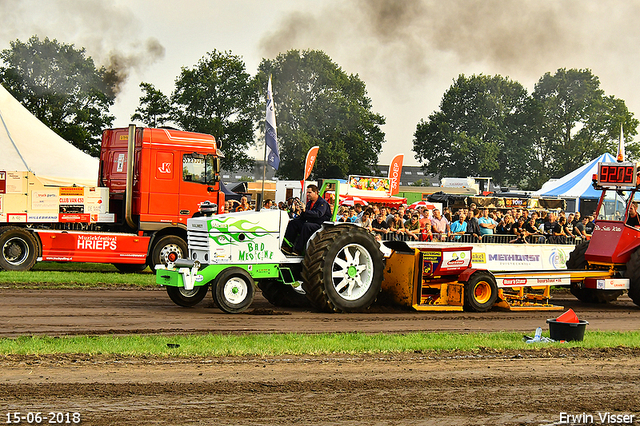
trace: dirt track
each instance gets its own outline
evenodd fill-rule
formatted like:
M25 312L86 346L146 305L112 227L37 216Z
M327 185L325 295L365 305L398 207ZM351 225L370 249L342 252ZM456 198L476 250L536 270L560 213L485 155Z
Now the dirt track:
M532 333L538 325L546 329L546 319L558 316L560 312L516 312L492 311L484 313L450 312L427 313L375 306L369 312L360 314L324 314L301 309L274 308L258 293L252 307L244 314L225 314L214 306L210 294L195 308L184 308L174 305L163 290L40 290L0 289L0 337L44 334L53 335L158 333L187 333L344 332L362 332L457 331L489 331L512 330ZM580 318L589 321L589 330L634 330L640 328L640 309L624 296L611 305L583 305L570 294L554 296L553 302L576 311Z
M81 412L82 424L103 425L130 424L222 424L245 425L303 424L392 425L497 425L564 424L560 413L593 415L594 424L601 424L597 413L611 412L639 416L640 350L548 350L543 348L534 352L426 353L357 356L199 359L132 359L116 357L58 356L0 358L0 404L3 423L8 412ZM538 325L546 329L545 319L557 316L557 312L421 313L377 308L366 314L331 315L271 307L263 298L256 299L254 314L228 315L218 311L208 299L193 310L174 306L163 291L101 290L20 290L4 289L0 291L1 332L3 336L34 335L218 332L331 332L335 331L392 332L446 330L471 331L515 330L531 333ZM609 306L582 306L570 297L555 300L590 322L589 330L632 330L640 327L640 310L625 297Z

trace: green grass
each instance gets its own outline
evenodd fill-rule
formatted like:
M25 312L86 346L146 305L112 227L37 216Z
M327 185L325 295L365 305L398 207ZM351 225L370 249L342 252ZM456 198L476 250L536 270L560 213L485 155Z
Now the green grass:
M158 287L155 283L155 274L148 268L141 273L121 274L112 264L39 262L29 271L0 271L0 286L16 288L79 288L102 287Z
M618 332L587 331L583 342L525 344L522 340L522 334L502 332L494 333L441 333L373 334L352 333L338 334L288 334L226 335L217 334L178 336L115 336L36 337L0 338L0 355L17 354L23 355L70 354L137 356L176 356L180 357L201 356L215 357L232 356L326 355L331 354L382 354L438 351L457 351L474 352L482 349L505 350L525 350L545 348L572 347L585 348L640 347L640 331ZM171 349L167 344L180 345Z

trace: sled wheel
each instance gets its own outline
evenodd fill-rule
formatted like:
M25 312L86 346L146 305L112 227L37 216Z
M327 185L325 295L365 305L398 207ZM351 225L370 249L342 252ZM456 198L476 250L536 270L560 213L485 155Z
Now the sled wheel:
M611 290L603 290L586 288L582 288L581 283L572 282L570 288L571 293L580 301L586 303L605 303L615 301L624 292L620 290L613 291ZM568 270L584 270L588 269L588 263L585 257L586 252L589 246L589 240L576 246L574 250L571 252L566 264ZM629 269L629 263L626 268Z
M194 306L203 300L207 293L208 289L208 285L194 287L192 290L187 290L183 287L167 286L166 289L169 296L172 301L176 304L180 306L186 307L190 307Z
M277 307L282 307L305 308L310 306L310 303L304 291L301 287L295 288L289 285L273 280L263 280L258 282L258 286L261 290L263 296L273 305Z
M167 235L160 238L154 245L149 263L149 267L154 271L156 265L161 264L166 265L170 262L174 262L178 259L187 257L188 249L186 242L180 237L173 235Z
M215 287L215 291L213 292L214 300L220 309L228 313L239 313L244 311L250 306L253 301L255 293L254 282L251 276L242 268L233 267L225 270L217 276Z
M491 309L497 299L497 285L495 279L490 273L480 271L473 273L465 284L464 293L464 306L465 310L480 312L484 312Z
M134 273L141 272L147 268L147 264L133 264L117 263L112 264L117 268L119 272L124 273Z
M626 275L630 280L628 292L629 296L636 305L640 306L640 248L631 254L630 259L627 264L627 268Z
M15 271L25 271L31 269L36 262L38 254L38 242L32 233L23 228L11 226L0 231L0 269Z
M349 225L339 225L328 227L318 232L308 245L303 264L302 276L307 297L315 308L325 311L348 312L365 310L373 304L381 290L384 264L383 256L379 246L372 235L363 228Z

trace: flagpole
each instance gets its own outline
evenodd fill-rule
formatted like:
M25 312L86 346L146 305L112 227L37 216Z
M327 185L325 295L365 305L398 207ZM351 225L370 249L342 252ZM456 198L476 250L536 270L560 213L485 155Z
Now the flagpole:
M265 200L264 199L264 191L266 176L267 153L267 141L266 137L267 129L267 120L265 115L265 140L264 153L263 172L263 176L261 190L261 201ZM271 79L271 75L269 79L270 80ZM268 98L267 101L268 103Z
M271 77L270 75L268 82L265 127L265 148L262 185L261 197L264 198L264 190L266 178L266 165L268 160L270 166L277 170L278 169L280 160L277 139L276 122L271 83ZM269 146L271 153L268 157L267 148Z
M264 201L264 192L266 176L267 153L267 146L266 137L265 140L264 158L263 167L263 177L262 181L261 194L260 201ZM266 119L265 121L265 134L266 132ZM261 209L257 207L256 210L257 210Z

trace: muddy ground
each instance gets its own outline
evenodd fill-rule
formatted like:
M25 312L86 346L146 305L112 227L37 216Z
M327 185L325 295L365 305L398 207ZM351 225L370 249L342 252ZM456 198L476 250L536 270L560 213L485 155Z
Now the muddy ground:
M463 312L418 312L391 307L374 305L367 313L343 314L318 313L310 310L276 308L268 303L259 292L249 310L241 314L226 314L215 307L210 292L204 300L194 308L184 308L173 304L164 290L101 290L97 289L77 290L51 290L0 289L0 338L24 335L129 334L136 333L194 333L339 332L361 332L460 331L486 332L495 331L519 331L531 333L539 326L546 328L546 318L554 318L568 308L574 309L580 318L589 321L588 330L635 330L640 328L640 309L625 295L610 305L586 305L579 302L569 293L556 294L552 301L564 309L556 312L541 311L517 312L493 311L483 313Z
M598 414L612 413L625 415L637 425L640 412L640 351L620 348L601 350L547 349L543 347L535 351L482 351L478 353L418 353L395 355L247 358L206 358L188 359L130 358L99 356L7 356L0 359L0 421L6 422L8 413L42 412L51 421L49 412L79 412L83 424L99 425L142 424L195 425L291 425L295 424L396 425L514 425L589 424L566 417L584 414L595 424L604 424ZM208 299L191 310L174 306L163 291L107 290L30 290L0 289L0 336L37 335L195 333L334 332L483 331L514 330L531 334L537 325L547 329L544 319L555 317L561 312L419 313L377 306L365 314L321 314L299 309L274 308L259 296L248 313L237 315L222 314ZM640 328L640 310L625 297L610 305L582 305L566 294L555 300L590 322L587 330L635 330Z

